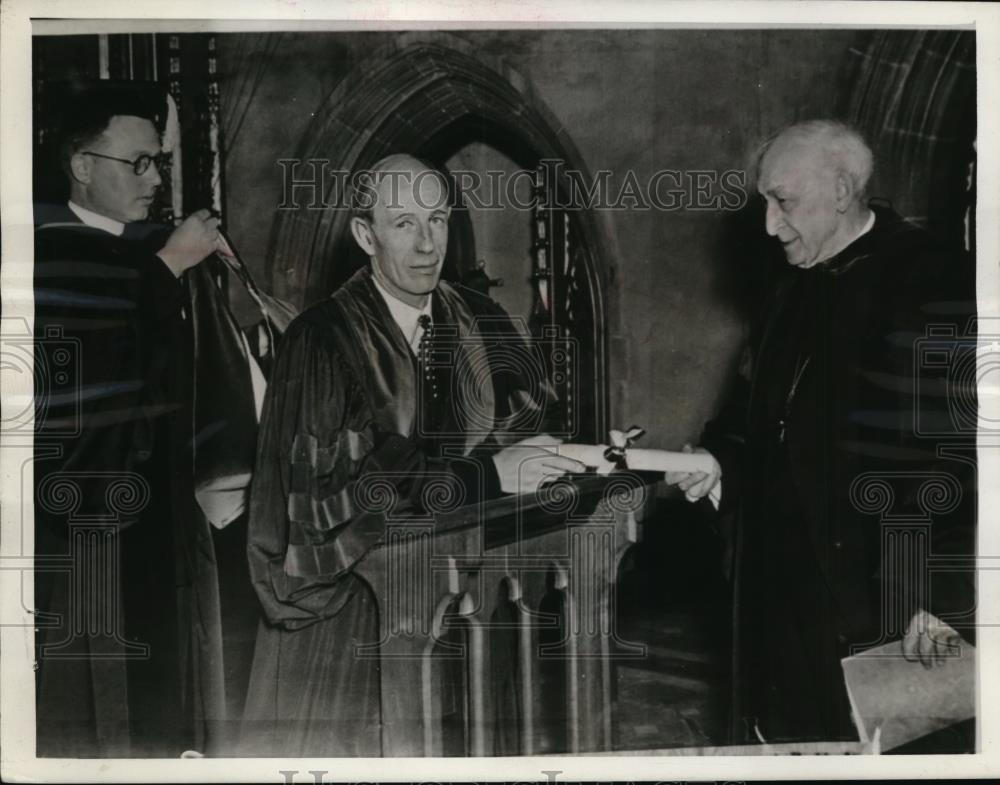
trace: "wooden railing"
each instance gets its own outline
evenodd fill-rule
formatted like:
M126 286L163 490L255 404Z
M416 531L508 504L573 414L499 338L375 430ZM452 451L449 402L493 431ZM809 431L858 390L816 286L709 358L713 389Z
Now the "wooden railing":
M356 655L380 659L383 756L518 755L611 750L612 730L612 658L641 657L641 647L618 639L613 614L616 573L622 556L636 540L636 527L646 510L653 478L623 472L606 477L586 476L556 483L535 494L507 497L482 504L448 507L448 499L438 500L438 514L389 520L387 539L359 565L357 573L369 583L379 608L380 643L356 649Z

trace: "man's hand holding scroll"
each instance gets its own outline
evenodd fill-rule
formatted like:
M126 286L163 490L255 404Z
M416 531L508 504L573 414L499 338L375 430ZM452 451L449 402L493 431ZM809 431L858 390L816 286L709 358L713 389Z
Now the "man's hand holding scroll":
M701 454L711 457L711 467L706 471L669 471L665 473L665 482L669 485L675 485L685 494L685 498L690 502L694 502L708 495L716 506L721 495L721 481L722 471L718 461L706 450L702 448L694 448L689 444L685 444L682 452Z
M560 440L545 434L539 434L504 448L492 456L500 482L501 490L505 493L532 493L542 484L567 473L583 473L586 469L584 464L571 458L559 455L551 450L560 444Z

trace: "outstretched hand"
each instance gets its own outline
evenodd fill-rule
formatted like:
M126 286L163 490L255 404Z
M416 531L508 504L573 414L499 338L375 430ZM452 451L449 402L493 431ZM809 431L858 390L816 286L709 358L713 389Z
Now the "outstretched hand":
M524 439L501 450L492 456L499 477L501 489L504 493L531 493L537 490L540 485L568 473L579 473L586 470L585 465L573 459L561 456L551 449L558 446L562 441L546 434L541 434Z
M700 471L693 472L675 471L665 473L665 482L669 485L676 485L685 494L685 498L690 502L696 501L710 493L722 477L722 470L717 460L713 458L712 470L708 472ZM684 444L683 452L690 453L694 452L702 454L711 455L708 451L702 448L694 448L689 444Z

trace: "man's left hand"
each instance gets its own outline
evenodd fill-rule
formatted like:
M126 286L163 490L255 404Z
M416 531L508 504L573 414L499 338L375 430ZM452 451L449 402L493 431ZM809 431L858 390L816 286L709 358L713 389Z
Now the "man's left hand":
M501 450L492 456L503 492L516 494L533 493L544 483L551 481L567 473L581 473L587 470L585 465L573 459L559 455L551 450L561 441L546 434L540 434L522 440Z
M192 214L171 234L163 248L157 254L176 277L180 277L183 272L199 263L212 253L220 249L220 239L218 229L220 221L205 208Z
M934 664L943 665L947 658L956 654L957 648L962 642L961 636L949 625L921 608L912 617L902 641L902 650L905 658L912 662L920 661L925 668L931 668Z

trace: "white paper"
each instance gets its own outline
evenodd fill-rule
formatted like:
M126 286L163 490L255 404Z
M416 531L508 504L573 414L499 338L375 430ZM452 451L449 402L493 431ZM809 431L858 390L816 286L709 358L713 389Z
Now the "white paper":
M625 452L627 468L634 471L666 472L670 471L691 472L712 472L715 461L711 454L679 452L654 449L627 448ZM574 459L590 467L598 469L598 473L607 473L616 466L605 458L605 452L609 449L608 445L563 444L550 448L560 455Z

